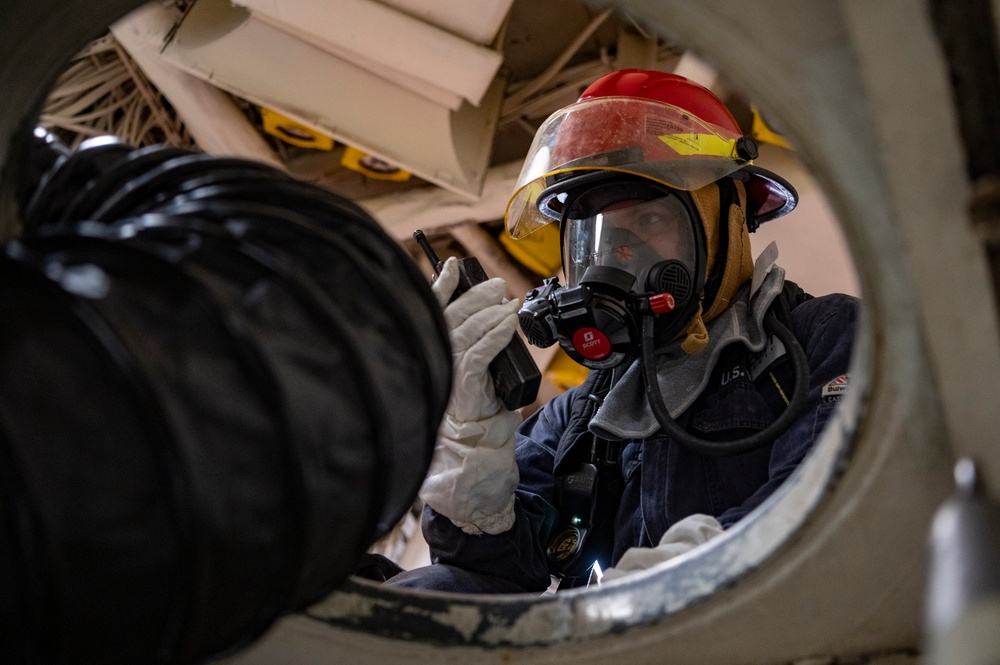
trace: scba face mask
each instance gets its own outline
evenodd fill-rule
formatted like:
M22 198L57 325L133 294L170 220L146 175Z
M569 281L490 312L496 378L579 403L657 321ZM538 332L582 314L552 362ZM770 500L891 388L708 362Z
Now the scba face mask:
M705 247L704 230L688 193L632 177L609 179L546 197L549 205L561 208L562 256L567 285L560 284L557 276L546 280L541 287L528 293L518 318L529 342L543 348L557 342L572 359L594 370L613 367L638 354L641 316L654 317L658 340L671 340L695 314L704 285Z

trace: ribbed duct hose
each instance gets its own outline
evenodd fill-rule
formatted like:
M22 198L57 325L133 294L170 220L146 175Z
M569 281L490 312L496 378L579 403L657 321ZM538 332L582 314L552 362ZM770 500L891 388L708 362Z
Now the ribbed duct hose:
M0 663L192 663L247 645L279 616L317 600L348 577L370 544L390 529L410 507L430 462L436 430L451 388L451 363L446 331L426 278L396 243L356 204L261 164L162 147L135 150L114 140L99 140L54 157L24 206L24 236L4 247L0 268L0 559L4 591L0 596Z

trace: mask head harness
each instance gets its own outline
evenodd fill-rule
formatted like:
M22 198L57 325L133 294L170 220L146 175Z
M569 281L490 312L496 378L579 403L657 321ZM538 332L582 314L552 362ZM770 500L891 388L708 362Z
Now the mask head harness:
M556 342L577 362L595 370L613 367L638 355L642 316L655 317L656 339L669 341L681 332L698 309L705 287L706 246L704 229L689 194L634 176L604 172L594 172L575 178L571 189L557 185L542 193L548 207L559 210L561 244L567 284L561 285L555 276L527 294L519 316L522 329L531 344L546 347Z

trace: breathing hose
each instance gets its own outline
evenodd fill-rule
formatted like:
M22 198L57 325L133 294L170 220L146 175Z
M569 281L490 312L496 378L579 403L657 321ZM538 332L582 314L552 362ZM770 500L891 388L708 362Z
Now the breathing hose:
M656 373L654 316L644 316L642 322L642 369L647 401L659 425L670 437L691 450L704 455L721 456L742 454L771 443L789 428L803 413L807 403L809 379L809 364L804 351L792 332L770 312L766 312L763 321L764 331L780 340L791 357L794 376L794 387L790 401L778 418L764 429L749 436L731 441L715 441L700 438L682 428L670 415L665 406Z

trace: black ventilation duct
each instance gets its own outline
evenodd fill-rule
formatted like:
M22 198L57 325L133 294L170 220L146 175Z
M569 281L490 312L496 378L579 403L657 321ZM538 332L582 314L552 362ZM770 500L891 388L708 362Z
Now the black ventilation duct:
M194 663L247 645L283 614L319 599L349 576L371 543L390 529L410 507L429 465L435 435L451 386L451 357L442 316L425 278L407 255L361 208L323 189L303 184L266 165L163 147L135 149L104 138L69 152L40 139L36 163L49 164L36 183L26 183L22 237L7 244L0 258L0 557L3 583L0 604L0 661L26 663Z

